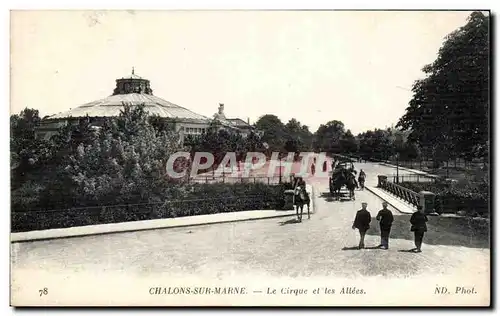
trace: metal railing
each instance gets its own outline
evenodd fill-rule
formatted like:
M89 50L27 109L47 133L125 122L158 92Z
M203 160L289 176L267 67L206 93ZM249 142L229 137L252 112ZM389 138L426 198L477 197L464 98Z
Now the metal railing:
M384 162L394 165L399 164L399 166L411 169L420 169L418 170L428 169L432 170L435 166L434 160L425 160L403 161L401 160L399 161L391 159ZM458 159L454 160L451 160L447 162L442 162L441 166L445 167L454 168L473 168L484 167L486 164L486 160L482 160L466 161L462 159Z
M386 191L391 193L401 199L415 206L419 205L420 201L420 196L418 193L392 182L388 181L382 181L379 186L382 189Z
M49 229L110 223L146 220L218 213L243 211L255 209L278 209L283 198L278 194L267 192L263 194L253 195L240 194L236 196L211 198L183 199L175 199L159 202L92 206L57 209L46 209L21 211L11 210L11 227L13 232Z
M247 177L243 176L237 177L226 175L217 175L213 176L209 175L200 175L188 178L189 183L211 183L209 184L218 183L263 183L271 185L272 184L279 184L288 181L288 177L284 176L281 177L277 176L270 177L268 176L251 176Z
M412 182L421 183L435 183L439 180L439 176L430 175L414 174L390 174L392 175L387 175L388 181L389 181L393 183Z

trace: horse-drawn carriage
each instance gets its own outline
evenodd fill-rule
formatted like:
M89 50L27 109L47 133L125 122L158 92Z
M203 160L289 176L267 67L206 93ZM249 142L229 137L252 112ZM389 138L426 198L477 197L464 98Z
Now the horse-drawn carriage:
M355 195L354 190L358 185L356 179L356 171L353 164L354 160L344 156L337 155L334 158L332 169L334 169L330 172L329 181L329 190L333 197L337 200L339 200L347 196L349 200L355 200Z

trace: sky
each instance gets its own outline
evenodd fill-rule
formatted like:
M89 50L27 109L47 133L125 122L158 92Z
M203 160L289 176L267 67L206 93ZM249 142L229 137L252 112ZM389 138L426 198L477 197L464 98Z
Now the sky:
M434 61L445 36L466 23L468 11L11 11L11 115L27 107L39 109L41 116L56 114L112 94L116 79L130 75L133 66L136 74L150 80L154 95L209 117L216 113L219 103L224 103L226 117L248 119L252 123L265 114L275 114L285 123L294 117L313 131L330 120L340 120L355 134L371 129L390 127L404 114L412 95L410 90L414 81L423 77L422 67Z

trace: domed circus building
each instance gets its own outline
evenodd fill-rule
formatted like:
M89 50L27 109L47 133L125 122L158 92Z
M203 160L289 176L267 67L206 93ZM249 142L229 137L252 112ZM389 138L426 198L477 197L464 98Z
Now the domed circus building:
M153 95L153 91L150 85L150 81L139 76L133 70L130 76L121 78L116 80L116 87L111 95L105 98L87 103L64 112L47 117L42 120L41 125L37 132L38 137L49 139L52 135L56 134L59 128L68 124L77 124L80 118L89 117L93 125L97 127L101 125L104 118L119 116L125 105L131 105L131 106L144 104L147 112L152 115L157 115L173 123L176 131L180 133L182 139L187 135L198 135L203 133L214 119L218 121L221 127L232 132L239 132L246 136L253 128L249 123L239 119L226 119L224 115L224 105L220 103L218 112L211 118L202 115Z

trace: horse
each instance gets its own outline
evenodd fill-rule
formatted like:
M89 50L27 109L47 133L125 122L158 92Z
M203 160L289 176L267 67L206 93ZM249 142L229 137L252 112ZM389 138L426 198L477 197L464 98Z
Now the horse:
M302 219L304 205L307 205L308 217L309 220L310 218L310 198L308 193L303 185L300 185L295 188L294 201L294 203L296 207L296 212L299 223L300 221L301 223ZM299 214L299 210L300 208L300 212Z
M355 194L354 190L358 187L358 185L354 176L349 176L346 182L346 186L349 192L349 198L353 200L355 200Z
M332 193L336 198L337 200L340 199L340 192L341 188L345 185L349 192L349 198L355 200L354 192L355 188L358 188L358 184L356 180L354 175L356 171L352 169L342 169L332 177L333 184L332 187Z
M335 176L335 178L332 177L331 181L333 182L332 185L332 193L336 198L337 200L340 199L340 191L343 186L346 182L346 180L345 176L343 172L341 172Z

